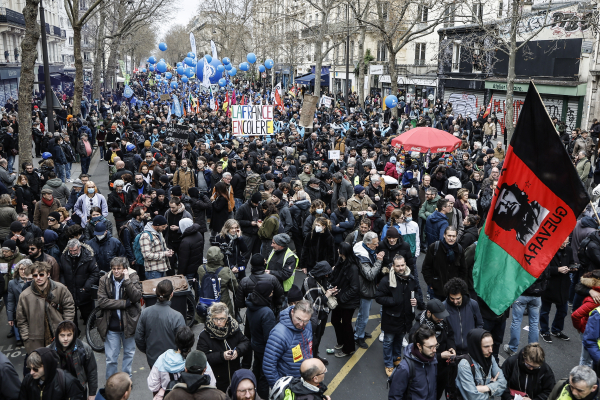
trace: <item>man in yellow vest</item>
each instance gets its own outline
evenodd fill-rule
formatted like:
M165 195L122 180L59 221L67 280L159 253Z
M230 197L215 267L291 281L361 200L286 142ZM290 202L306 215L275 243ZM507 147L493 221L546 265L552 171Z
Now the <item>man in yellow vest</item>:
M293 283L295 271L299 260L296 254L291 250L288 247L291 241L290 235L283 233L273 236L271 247L273 248L267 260L267 266L265 272L274 276L280 281L286 294L290 289Z
M598 386L598 381L596 373L589 367L580 365L573 368L570 372L568 379L559 380L554 387L547 400L581 400L585 399L590 400L597 400L599 395Z

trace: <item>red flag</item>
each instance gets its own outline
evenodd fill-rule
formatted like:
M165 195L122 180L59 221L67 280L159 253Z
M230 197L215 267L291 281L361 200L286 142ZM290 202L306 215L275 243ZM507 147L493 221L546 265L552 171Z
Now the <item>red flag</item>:
M275 102L277 105L280 112L283 113L284 111L284 107L281 99L278 90L275 90Z
M237 102L235 89L233 89L231 101L231 105L236 105Z
M246 99L245 95L243 95L241 101L240 100L240 105L246 105Z
M225 99L226 107L225 111L228 111L230 102L229 97L229 93L227 90Z
M493 101L493 94L492 96L489 103L483 116L484 119L488 117L490 115L492 107Z

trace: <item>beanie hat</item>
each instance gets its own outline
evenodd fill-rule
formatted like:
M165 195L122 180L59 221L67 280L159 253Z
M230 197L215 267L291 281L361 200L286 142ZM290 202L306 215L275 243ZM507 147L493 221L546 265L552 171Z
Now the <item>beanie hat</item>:
M260 192L255 192L251 197L251 202L254 203L258 204L262 199L262 196Z
M392 226L387 231L386 236L390 238L399 238L400 236L398 231L397 228L396 228Z
M193 350L187 355L185 363L185 368L191 373L200 373L206 369L207 365L207 358L204 352L197 350Z
M288 292L287 296L288 300L288 303L295 302L297 302L303 299L303 296L301 291L296 285L292 285L292 286Z
M357 195L363 192L366 189L361 185L356 185L354 188L354 193Z
M190 197L194 198L198 198L199 196L199 189L195 187L192 187L188 189L188 193Z
M144 143L144 147L151 147L151 142L148 140L147 139Z
M251 257L251 258L250 262L252 266L252 271L263 271L266 267L264 258L261 254L257 253Z
M168 224L167 220L164 216L160 215L158 215L154 217L153 222L153 226L159 226L166 225Z
M53 218L57 220L58 221L60 221L60 213L59 213L56 211L49 213L49 215L48 216Z
M163 189L157 189L156 192L157 196L163 195L164 197L165 193L165 190Z
M166 175L162 175L159 179L160 182L164 183L168 183L169 181L169 177L165 174Z
M272 195L280 199L281 201L283 198L283 192L281 190L277 189L272 192Z
M13 232L20 232L23 230L23 226L19 221L15 221L11 223L10 227L10 231Z
M289 235L284 233L280 233L282 234L278 234L273 237L273 241L278 245L283 247L287 247L290 243L291 239Z
M2 244L2 249L7 248L14 252L16 251L16 242L12 240L8 239L10 240L5 240Z
M486 150L486 154L495 154L494 149L489 148L489 149Z
M54 231L50 229L46 229L44 232L43 236L44 238L44 243L46 243L46 244L55 242L58 238L58 234Z
M484 164L484 162L482 158L478 158L476 161L476 165L479 166L483 166Z
M178 185L174 186L173 186L171 190L171 194L174 196L178 196L176 197L182 196L182 191L180 186Z

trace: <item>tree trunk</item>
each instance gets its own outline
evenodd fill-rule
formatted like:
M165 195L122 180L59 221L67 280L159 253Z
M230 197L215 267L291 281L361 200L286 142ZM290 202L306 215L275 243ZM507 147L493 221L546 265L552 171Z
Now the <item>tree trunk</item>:
M358 54L358 63L357 84L359 103L361 107L364 107L364 100L365 96L364 89L364 54L364 44L366 32L366 26L361 23L361 27L359 29Z
M505 127L505 131L507 143L510 143L514 130L514 126L513 122L514 116L514 83L516 76L515 69L517 46L517 29L519 22L518 14L519 12L519 0L512 0L511 21L511 29L509 46L507 83L506 96L506 114L504 119Z
M94 59L95 63L93 71L93 97L92 102L96 99L100 99L101 93L101 72L102 64L100 61L103 56L104 41L105 35L105 24L106 16L105 12L101 12L100 17L98 30L97 34L95 55Z
M318 40L315 44L315 78L314 95L320 97L321 83L321 71L323 59L322 48L323 42L322 35L320 35L321 40Z
M112 43L110 54L108 58L107 68L106 69L105 80L108 80L109 90L113 90L116 89L117 83L116 76L118 64L117 61L117 48L119 43Z
M75 67L76 69L74 85L73 106L73 116L75 117L81 113L80 109L83 89L83 61L81 53L81 35L82 25L77 23L73 25L73 43Z
M388 47L389 55L388 67L390 76L391 88L391 94L396 96L398 92L397 73L396 66L395 62L397 53L393 53L393 47L390 40L390 43ZM394 107L391 111L393 117L398 117L397 107Z
M32 162L32 140L31 131L32 122L31 115L31 109L33 88L35 79L35 63L37 56L37 45L40 35L40 26L37 22L38 11L39 7L39 0L27 0L23 12L25 23L25 35L21 44L21 75L19 87L18 98L19 111L18 115L19 131L19 148L20 150L19 161L20 166L25 162Z

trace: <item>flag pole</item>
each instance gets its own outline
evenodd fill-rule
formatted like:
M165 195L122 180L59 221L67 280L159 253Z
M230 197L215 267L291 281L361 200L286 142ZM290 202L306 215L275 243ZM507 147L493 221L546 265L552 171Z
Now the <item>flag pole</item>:
M597 213L593 204L591 200L590 199L590 204L593 211L599 224L600 224L600 218Z

